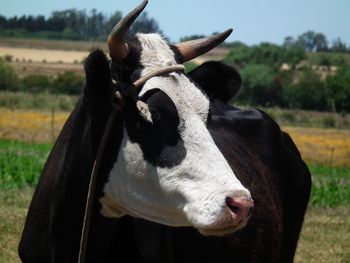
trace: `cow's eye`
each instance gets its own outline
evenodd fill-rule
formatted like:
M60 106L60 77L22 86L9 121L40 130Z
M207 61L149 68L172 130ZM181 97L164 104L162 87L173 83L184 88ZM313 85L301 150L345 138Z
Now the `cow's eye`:
M157 123L159 123L162 117L161 114L161 112L157 110L157 109L153 107L149 107L150 113L151 111L152 120L155 125L157 125Z
M154 89L145 93L141 98L145 102L148 104L149 109L151 113L153 123L152 127L153 131L151 132L155 135L155 139L163 140L167 141L171 138L178 137L178 127L180 122L177 110L175 104L166 93L158 89Z

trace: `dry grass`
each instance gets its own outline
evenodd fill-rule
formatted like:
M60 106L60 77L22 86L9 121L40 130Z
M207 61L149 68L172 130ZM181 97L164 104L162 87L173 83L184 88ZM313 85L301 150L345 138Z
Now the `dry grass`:
M18 110L14 111L4 108L0 108L0 138L5 139L11 139L24 141L31 142L51 142L56 138L68 116L68 112L56 112L52 116L52 112L46 111L38 111Z
M283 127L291 136L297 145L303 157L306 162L331 166L350 167L350 130L327 129L298 127ZM8 110L10 109L0 108L0 138L5 139L13 139L32 142L48 142L57 136L64 123L67 118L69 113L65 112L56 112L54 118L54 126L53 133L51 128L52 122L52 114L48 111Z
M83 51L88 51L94 48L98 47L103 49L107 52L107 46L106 42L94 41L80 41L58 40L32 39L24 38L12 38L0 37L0 46L5 47L27 48L40 49L66 50Z
M339 207L341 208L315 208L309 209L306 215L304 224L295 260L296 263L331 263L350 262L350 251L349 247L350 241L350 208ZM17 251L18 244L22 230L27 210L33 191L30 187L20 190L16 189L10 190L0 190L0 199L2 200L0 204L0 262L4 262L8 263L19 262Z
M20 262L19 257L18 259L17 249L20 237L20 234L22 231L27 210L33 191L32 187L19 190L18 189L12 190L0 190L0 257L0 262L9 263L16 262Z
M84 69L81 61L74 63L57 63L35 62L17 62L15 61L10 63L19 78L22 78L29 75L38 75L36 74L44 75L49 77L53 77L63 73L66 71L71 71L79 75L84 75Z
M350 167L350 130L329 129L311 128L289 127L285 127L285 129L291 136L300 150L304 160L309 163L321 164L329 166Z
M6 38L0 38L0 57L10 56L12 59L11 65L14 67L16 72L19 77L23 77L32 74L38 74L50 76L54 76L68 70L80 74L84 74L83 69L82 62L88 54L88 52L94 48L101 48L106 51L107 46L105 42L89 41L74 41L52 40L28 39Z
M6 55L12 56L12 59L16 61L24 61L41 62L45 61L48 63L58 63L56 62L65 63L69 63L80 62L88 55L88 51L72 51L58 50L40 49L22 48L4 47L0 47L0 57L4 57Z
M350 208L340 207L338 208L315 208L311 209L307 212L296 255L295 260L296 263L341 263L350 262Z

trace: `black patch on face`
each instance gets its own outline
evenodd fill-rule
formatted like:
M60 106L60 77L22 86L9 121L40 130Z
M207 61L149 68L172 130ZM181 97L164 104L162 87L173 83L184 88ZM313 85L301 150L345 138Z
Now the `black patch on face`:
M146 121L141 117L132 101L128 102L126 118L125 117L126 130L131 141L139 144L142 150L145 159L154 165L160 167L165 167L170 168L180 164L186 155L186 150L178 130L180 122L176 107L172 100L162 91L158 89L154 89L145 93L140 99L148 104L149 109L152 115L153 124ZM176 149L170 149L167 152L166 147L173 147L177 145Z

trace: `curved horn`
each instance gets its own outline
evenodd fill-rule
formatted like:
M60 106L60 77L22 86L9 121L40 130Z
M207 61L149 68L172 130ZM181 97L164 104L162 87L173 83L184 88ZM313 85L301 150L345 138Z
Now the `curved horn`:
M182 63L186 62L203 54L209 51L217 46L221 43L231 34L233 30L232 29L228 29L228 30L206 38L197 39L179 43L174 46L178 49L178 50L181 56L181 63Z
M144 0L143 2L117 23L117 24L112 30L108 38L108 45L110 53L110 56L114 59L118 61L122 61L128 55L129 49L127 43L125 43L124 38L128 30L132 24L143 10L148 3L148 0Z

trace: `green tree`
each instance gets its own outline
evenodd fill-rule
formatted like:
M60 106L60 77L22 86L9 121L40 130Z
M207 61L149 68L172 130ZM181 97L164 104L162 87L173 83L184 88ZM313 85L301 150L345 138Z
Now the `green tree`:
M243 82L243 86L237 98L241 102L253 105L270 106L279 105L281 101L282 92L282 88L281 83L273 70L271 66L260 64L248 64L241 72Z
M120 11L116 11L113 15L110 16L106 23L105 32L106 35L108 35L113 27L120 21L122 17L122 13Z
M310 52L314 51L315 47L315 39L316 33L313 31L308 31L306 32L305 32L299 36L298 37L297 44L303 47L305 51Z
M328 97L329 102L334 110L338 112L345 111L350 113L350 69L347 67L337 69L337 73L333 76L328 76L326 80L326 84L328 91L329 96Z
M63 39L76 40L80 39L79 35L71 28L70 27L66 27L63 31L62 33L62 37Z
M338 39L333 40L331 48L331 51L334 52L345 53L347 52L347 48L346 43L341 40L341 38L336 38Z
M315 49L317 52L322 51L327 51L328 49L328 42L327 38L324 34L320 33L316 33L314 37L314 41Z
M148 17L148 13L147 12L143 12L133 24L129 30L129 34L131 35L135 35L137 33L162 33L156 20Z
M285 87L283 94L285 103L291 108L297 108L311 110L325 110L329 109L328 92L325 83L321 81L320 76L311 69L308 69L303 71L297 83Z
M238 45L240 46L236 46L230 49L230 51L226 56L224 59L225 62L231 65L236 65L241 68L245 66L246 64L250 63L252 55L252 48L249 47L244 45Z
M179 41L179 42L183 42L187 41L194 40L206 37L205 35L200 35L194 34L196 35L192 35L181 37Z
M295 47L287 48L279 46L274 44L267 43L263 43L256 46L250 47L243 45L238 45L232 48L224 60L228 63L232 65L236 65L242 68L248 64L263 64L267 65L271 67L275 70L278 70L283 63L290 63L294 65L298 64L300 61L306 57L305 52L300 48Z

